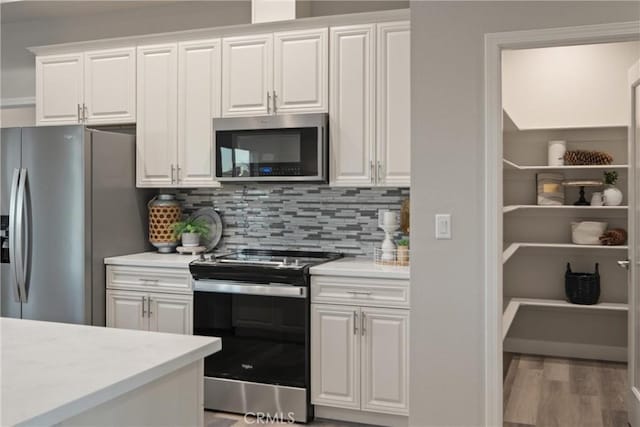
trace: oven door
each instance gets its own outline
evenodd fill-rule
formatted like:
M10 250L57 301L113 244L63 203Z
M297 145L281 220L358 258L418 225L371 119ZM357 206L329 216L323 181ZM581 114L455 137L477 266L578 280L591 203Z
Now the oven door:
M205 359L205 377L209 377L307 389L309 384L309 301L306 288L288 285L256 285L244 283L209 280L194 281L194 334L199 335L222 337L223 349Z
M313 181L326 182L328 177L327 162L328 151L327 114L305 114L262 117L214 119L216 178L221 181Z

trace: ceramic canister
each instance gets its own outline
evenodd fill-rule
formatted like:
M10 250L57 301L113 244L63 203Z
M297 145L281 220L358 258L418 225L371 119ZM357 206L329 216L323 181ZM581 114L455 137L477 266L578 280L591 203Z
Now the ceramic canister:
M175 235L171 229L172 224L181 220L182 210L179 202L176 200L174 195L168 194L160 194L152 199L148 204L149 214L149 242L158 249L160 253L172 253L178 245L178 241Z
M564 166L564 156L566 152L566 141L562 140L553 140L548 142L548 166Z

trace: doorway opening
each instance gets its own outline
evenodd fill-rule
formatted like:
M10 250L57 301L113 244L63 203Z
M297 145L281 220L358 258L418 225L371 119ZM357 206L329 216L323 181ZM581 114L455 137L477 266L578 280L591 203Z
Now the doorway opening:
M629 279L625 261L630 260L628 236L632 231L633 204L633 148L629 134L630 109L628 71L640 58L640 42L637 34L626 33L622 26L599 36L583 27L582 38L555 30L487 35L487 226L489 233L487 259L488 355L487 386L487 424L494 425L501 419L505 425L626 425L629 417L626 399L629 389L627 368L628 344Z

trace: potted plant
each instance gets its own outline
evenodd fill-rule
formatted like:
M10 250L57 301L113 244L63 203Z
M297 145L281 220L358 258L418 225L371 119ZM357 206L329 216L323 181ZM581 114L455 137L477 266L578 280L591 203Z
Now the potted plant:
M201 237L206 236L210 230L209 224L204 220L200 218L188 218L188 219L174 223L171 227L177 238L181 238L183 247L194 247L199 246Z
M405 266L409 265L409 239L401 239L396 242L397 246L397 260L399 265Z
M618 178L618 174L615 170L610 172L604 172L605 181L606 187L603 193L604 204L607 206L617 206L621 204L623 200L623 195L621 190L614 186Z

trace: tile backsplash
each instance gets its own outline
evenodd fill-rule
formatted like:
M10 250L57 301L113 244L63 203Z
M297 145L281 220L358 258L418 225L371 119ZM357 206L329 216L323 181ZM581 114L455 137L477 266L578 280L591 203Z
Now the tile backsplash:
M219 210L224 225L223 236L217 250L230 250L249 247L256 248L337 251L354 255L372 256L374 246L380 246L385 234L378 227L378 209L389 209L399 211L403 200L410 196L409 188L342 188L302 184L277 185L265 184L241 185L233 184L216 189L164 190L177 195L178 200L182 203L184 212L188 214L202 207L213 207Z

